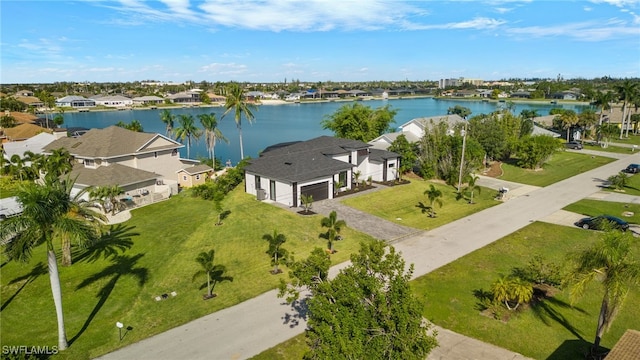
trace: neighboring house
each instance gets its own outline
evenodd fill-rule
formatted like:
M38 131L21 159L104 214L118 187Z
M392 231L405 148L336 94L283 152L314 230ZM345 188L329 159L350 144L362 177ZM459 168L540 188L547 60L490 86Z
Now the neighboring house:
M92 129L78 137L72 137L56 140L45 147L45 152L50 152L55 149L64 148L70 152L76 163L70 177L76 178L76 190L90 186L119 185L129 195L159 194L163 197L167 197L177 192L177 180L176 171L183 168L185 164L180 157L179 150L183 145L161 134L135 132L115 126L102 129Z
M392 133L384 134L369 142L374 148L379 149L386 150L397 137L402 134L405 135L406 139L411 143L419 141L424 135L427 129L442 122L447 122L448 132L452 134L455 127L466 122L463 118L456 114L450 114L448 115L444 115L411 119L406 123L399 126L399 131Z
M44 107L45 104L38 98L33 96L15 96L16 100L23 103L32 108L40 108Z
M96 105L100 105L108 107L114 107L119 108L133 106L133 100L127 97L119 95L114 95L112 96L95 96L90 98L95 101Z
M510 95L511 98L529 98L531 97L531 93L528 91L514 91L516 92L512 92Z
M640 331L632 329L627 329L622 336L616 343L607 355L605 360L623 360L640 359Z
M210 166L203 164L187 167L186 167L177 171L178 177L178 186L186 188L204 184L207 177L211 176L214 171Z
M57 107L67 107L80 108L95 107L96 103L93 99L88 99L82 96L65 96L65 97L57 99L55 103Z
M143 96L141 97L136 97L132 99L133 104L136 105L149 105L162 104L164 101L164 99L160 97L154 96Z
M400 158L398 154L382 150L371 149L371 145L360 141L326 136L322 136L307 141L279 144L269 147L262 152L259 158L250 160L245 169L245 192L256 196L258 200L270 200L293 207L301 205L300 197L304 195L312 195L315 201L333 198L339 190L351 189L355 180L354 172L359 172L359 181L370 179L377 181L386 181L398 178L397 170L400 164Z
M191 91L187 91L174 94L168 96L166 97L174 103L199 103L200 101L200 91L190 90Z
M42 132L30 138L23 141L10 142L3 143L4 155L7 160L11 158L14 155L18 155L23 158L25 152L29 151L35 154L42 154L45 146L61 137L46 132Z
M2 129L4 137L3 142L22 141L26 140L44 132L50 133L53 131L34 124L24 123L10 128L6 128Z

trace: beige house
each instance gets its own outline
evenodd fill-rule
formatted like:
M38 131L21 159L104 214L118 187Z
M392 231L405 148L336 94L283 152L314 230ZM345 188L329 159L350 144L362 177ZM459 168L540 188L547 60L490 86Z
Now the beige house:
M115 126L102 129L93 129L76 138L69 137L56 140L45 147L43 152L48 153L55 149L63 148L68 150L74 158L76 163L70 177L76 178L76 191L91 186L119 185L125 192L125 196L133 200L139 200L165 198L177 192L176 171L185 167L178 150L184 146L178 142L160 134L136 132Z
M196 186L201 185L205 183L207 177L210 177L214 170L208 165L201 164L193 166L186 167L177 171L178 177L178 184L180 187L187 188Z

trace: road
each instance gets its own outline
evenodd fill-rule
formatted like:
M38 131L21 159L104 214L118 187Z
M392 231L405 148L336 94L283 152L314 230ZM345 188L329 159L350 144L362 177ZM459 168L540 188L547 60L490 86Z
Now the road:
M609 177L632 162L640 162L640 154L636 153L598 168L543 188L534 189L520 196L512 198L504 203L429 231L407 236L393 245L400 251L408 264L413 263L415 267L413 277L419 277L526 226L532 222L545 218L569 204L597 193L601 184ZM253 299L206 316L103 356L102 359L247 359L303 332L306 325L303 311L287 305L276 297L276 291L270 291ZM473 345L468 347L468 352L449 357L447 359L473 359L518 358L518 354L506 352L506 357L497 357L497 352L505 350L500 348L480 358ZM348 264L341 264L331 269L332 275ZM346 219L347 223L356 221L361 214L353 212L353 219ZM447 354L447 348L440 348L436 354ZM433 355L429 359L436 359L438 355Z

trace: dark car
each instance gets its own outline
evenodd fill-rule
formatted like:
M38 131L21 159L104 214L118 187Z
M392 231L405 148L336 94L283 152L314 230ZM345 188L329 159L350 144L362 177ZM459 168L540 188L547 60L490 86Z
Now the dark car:
M640 172L640 164L631 164L624 169L624 172L632 174L636 174L636 173Z
M570 149L579 150L583 149L583 145L579 142L575 141L571 141L566 143L565 142L565 147Z
M616 229L624 231L628 230L629 226L627 222L619 218L613 216L607 215L601 215L599 216L584 218L575 223L575 225L584 229L590 229L601 230L608 226L613 229Z

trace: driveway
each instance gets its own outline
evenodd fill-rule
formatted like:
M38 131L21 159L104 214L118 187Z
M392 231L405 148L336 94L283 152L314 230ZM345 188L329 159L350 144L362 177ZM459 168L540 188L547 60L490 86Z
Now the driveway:
M106 355L102 359L243 359L251 357L292 337L303 332L306 325L304 312L283 303L281 299L276 298L276 291L270 291L255 298L206 316ZM407 235L394 245L408 263L415 265L414 278L424 275L467 254L499 239L531 223L542 219L560 210L566 205L597 193L602 180L616 173L630 162L640 162L640 154L636 154L543 188L535 189L501 204L427 232ZM506 350L500 349L480 353L474 342L458 342L458 337L454 336L451 342L442 340L442 348L432 355L450 359L486 359L517 358L521 355L506 351L507 357L502 357ZM355 220L349 219L349 225L355 227L359 216L354 216ZM333 273L347 264L341 264L331 269Z

